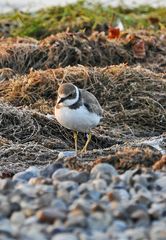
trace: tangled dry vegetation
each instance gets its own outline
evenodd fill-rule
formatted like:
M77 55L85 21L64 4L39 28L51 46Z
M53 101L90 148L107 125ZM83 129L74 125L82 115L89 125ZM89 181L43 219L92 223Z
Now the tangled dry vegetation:
M159 136L166 132L166 46L166 33L151 36L144 32L139 32L131 38L125 37L118 41L107 40L105 35L95 33L89 37L82 34L64 33L53 35L40 41L30 38L16 38L0 39L0 97L1 101L0 106L0 155L1 161L0 165L2 177L11 175L31 165L41 165L56 161L59 150L70 150L73 146L72 133L59 125L54 118L53 114L57 91L59 84L63 82L72 82L81 88L85 88L95 94L104 109L104 117L100 126L93 130L93 136L90 149L94 148L99 150L89 152L88 156L84 156L85 160L92 159L91 163L76 161L75 157L66 163L70 167L80 169L84 168L89 169L95 164L99 162L109 161L122 171L138 165L148 167L158 163L154 168L165 164L160 152L152 148L132 146L126 148L125 144L126 140L132 141L139 138ZM136 45L140 39L144 41L144 47L136 51ZM80 148L85 140L80 133L79 146Z
M73 66L78 64L86 66L93 66L102 67L114 64L126 63L132 65L138 63L146 66L156 72L165 72L166 60L165 56L166 50L166 35L165 31L159 32L156 34L150 34L145 31L141 31L136 33L126 32L123 34L119 40L114 40L110 41L105 33L99 33L95 32L88 37L82 33L60 33L56 35L52 35L40 41L38 41L32 38L20 38L20 37L4 39L0 40L1 47L0 52L0 68L10 68L17 73L22 74L28 73L31 68L36 69L44 69L59 67Z

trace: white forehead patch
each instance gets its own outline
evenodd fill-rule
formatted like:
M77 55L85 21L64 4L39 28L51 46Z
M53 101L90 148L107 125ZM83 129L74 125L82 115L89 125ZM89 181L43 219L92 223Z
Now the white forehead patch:
M65 98L67 96L64 94L59 94L60 99L61 98Z

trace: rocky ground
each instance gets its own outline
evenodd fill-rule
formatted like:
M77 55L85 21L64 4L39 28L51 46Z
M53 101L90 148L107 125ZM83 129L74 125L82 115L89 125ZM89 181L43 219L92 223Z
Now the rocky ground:
M35 167L30 167L26 171L18 173L11 179L4 179L0 181L0 199L1 203L0 208L0 237L2 240L17 239L66 240L100 240L119 239L123 240L134 239L141 239L164 240L166 235L165 225L166 223L166 189L165 185L166 179L166 173L162 171L154 172L153 170L141 169L128 170L122 174L118 174L117 170L108 163L100 163L93 167L90 172L86 171L78 171L63 167L63 165L54 163L40 169Z
M116 36L112 30L108 32L101 32L93 31L88 35L82 32L63 32L39 40L28 37L9 37L0 39L0 204L0 239L5 240L17 239L22 240L103 240L116 239L127 240L131 239L138 240L142 239L165 240L166 236L166 190L165 186L166 178L166 37L165 28L156 31L136 30L123 32ZM58 85L63 82L71 82L82 88L86 88L96 96L101 104L104 111L101 125L92 131L92 139L87 153L82 155L74 156L72 133L59 125L54 116L54 107L57 95ZM78 145L80 150L86 140L84 134L79 134L79 140Z

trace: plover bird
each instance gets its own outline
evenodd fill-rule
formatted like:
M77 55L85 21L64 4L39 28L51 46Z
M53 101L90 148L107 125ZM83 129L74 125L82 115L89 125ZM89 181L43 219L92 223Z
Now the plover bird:
M59 87L58 91L58 95L57 102L55 108L55 116L58 122L64 127L68 129L73 130L74 134L75 150L77 155L77 146L78 132L82 132L88 134L87 140L81 152L85 152L87 151L87 147L91 139L91 129L97 126L99 123L102 116L102 109L98 101L94 95L84 89L79 89L78 87L71 83L64 83Z

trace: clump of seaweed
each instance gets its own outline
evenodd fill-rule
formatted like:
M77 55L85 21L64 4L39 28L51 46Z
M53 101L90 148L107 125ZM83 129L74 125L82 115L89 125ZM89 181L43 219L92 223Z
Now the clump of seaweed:
M166 80L162 78L162 74L156 74L139 66L137 67L129 67L125 65L118 66L110 66L105 68L87 67L82 66L51 69L44 71L31 71L28 75L18 76L2 83L0 87L0 97L5 101L16 106L28 106L29 109L35 109L40 111L40 112L53 114L55 102L57 95L57 90L60 83L65 82L72 82L81 88L85 88L95 94L99 100L104 110L104 117L99 132L104 134L104 135L122 138L127 135L135 137L152 136L159 135L166 131Z
M4 68L0 69L0 82L8 80L12 78L16 75L15 71L10 68Z
M0 147L0 155L1 159L0 166L0 178L4 178L13 176L16 172L22 171L26 169L30 166L36 166L41 167L45 165L50 163L54 163L57 158L58 154L58 150L52 150L44 146L32 141L32 142L21 144L16 143L14 144L8 145L4 145Z
M113 165L118 171L122 173L123 172L130 169L139 169L152 167L154 163L154 166L159 161L161 157L161 153L153 148L151 148L147 146L131 146L129 147L117 145L106 149L93 151L89 151L86 155L83 156L81 160L77 157L69 157L63 160L61 158L59 161L63 162L65 166L71 169L84 170L90 171L96 164L103 163L107 163Z
M140 31L142 32L133 35L127 32L117 41L113 40L109 40L105 34L95 33L88 37L82 33L59 33L59 34L50 36L40 41L37 41L31 38L21 39L23 38L5 39L0 40L1 45L0 54L0 68L10 68L20 74L27 73L32 69L42 69L44 70L50 68L71 66L78 65L103 67L110 65L123 63L131 65L138 63L145 66L158 72L165 72L165 54L166 50L165 39L166 34L164 32L153 36L148 36L146 32ZM158 67L153 65L158 63ZM140 43L142 47L140 50Z
M153 166L153 170L157 170L166 169L166 155L164 155L160 158L162 159L160 159L156 162L155 162Z
M10 176L19 171L21 171L32 165L38 166L42 166L46 164L55 162L57 158L60 151L66 151L74 148L72 132L62 127L58 124L53 116L47 116L38 112L30 110L23 108L17 108L0 102L0 123L1 121L0 130L0 156L1 160L0 165L0 177ZM90 147L91 148L95 148L108 147L118 142L102 134L97 134L96 135L94 131ZM81 148L85 142L85 136L80 134L78 144L79 148Z
M11 141L14 143L24 144L25 143L34 142L42 145L47 148L60 150L61 149L67 149L71 147L74 149L72 132L64 128L57 123L54 116L46 115L39 113L35 111L25 109L17 108L6 104L0 103L0 119L1 123L0 128L1 141L1 145L7 145L7 143ZM94 133L91 144L91 148L100 148L102 144L105 148L117 142L109 138L104 135L98 135ZM84 144L85 138L83 134L82 134L78 142L79 148Z

